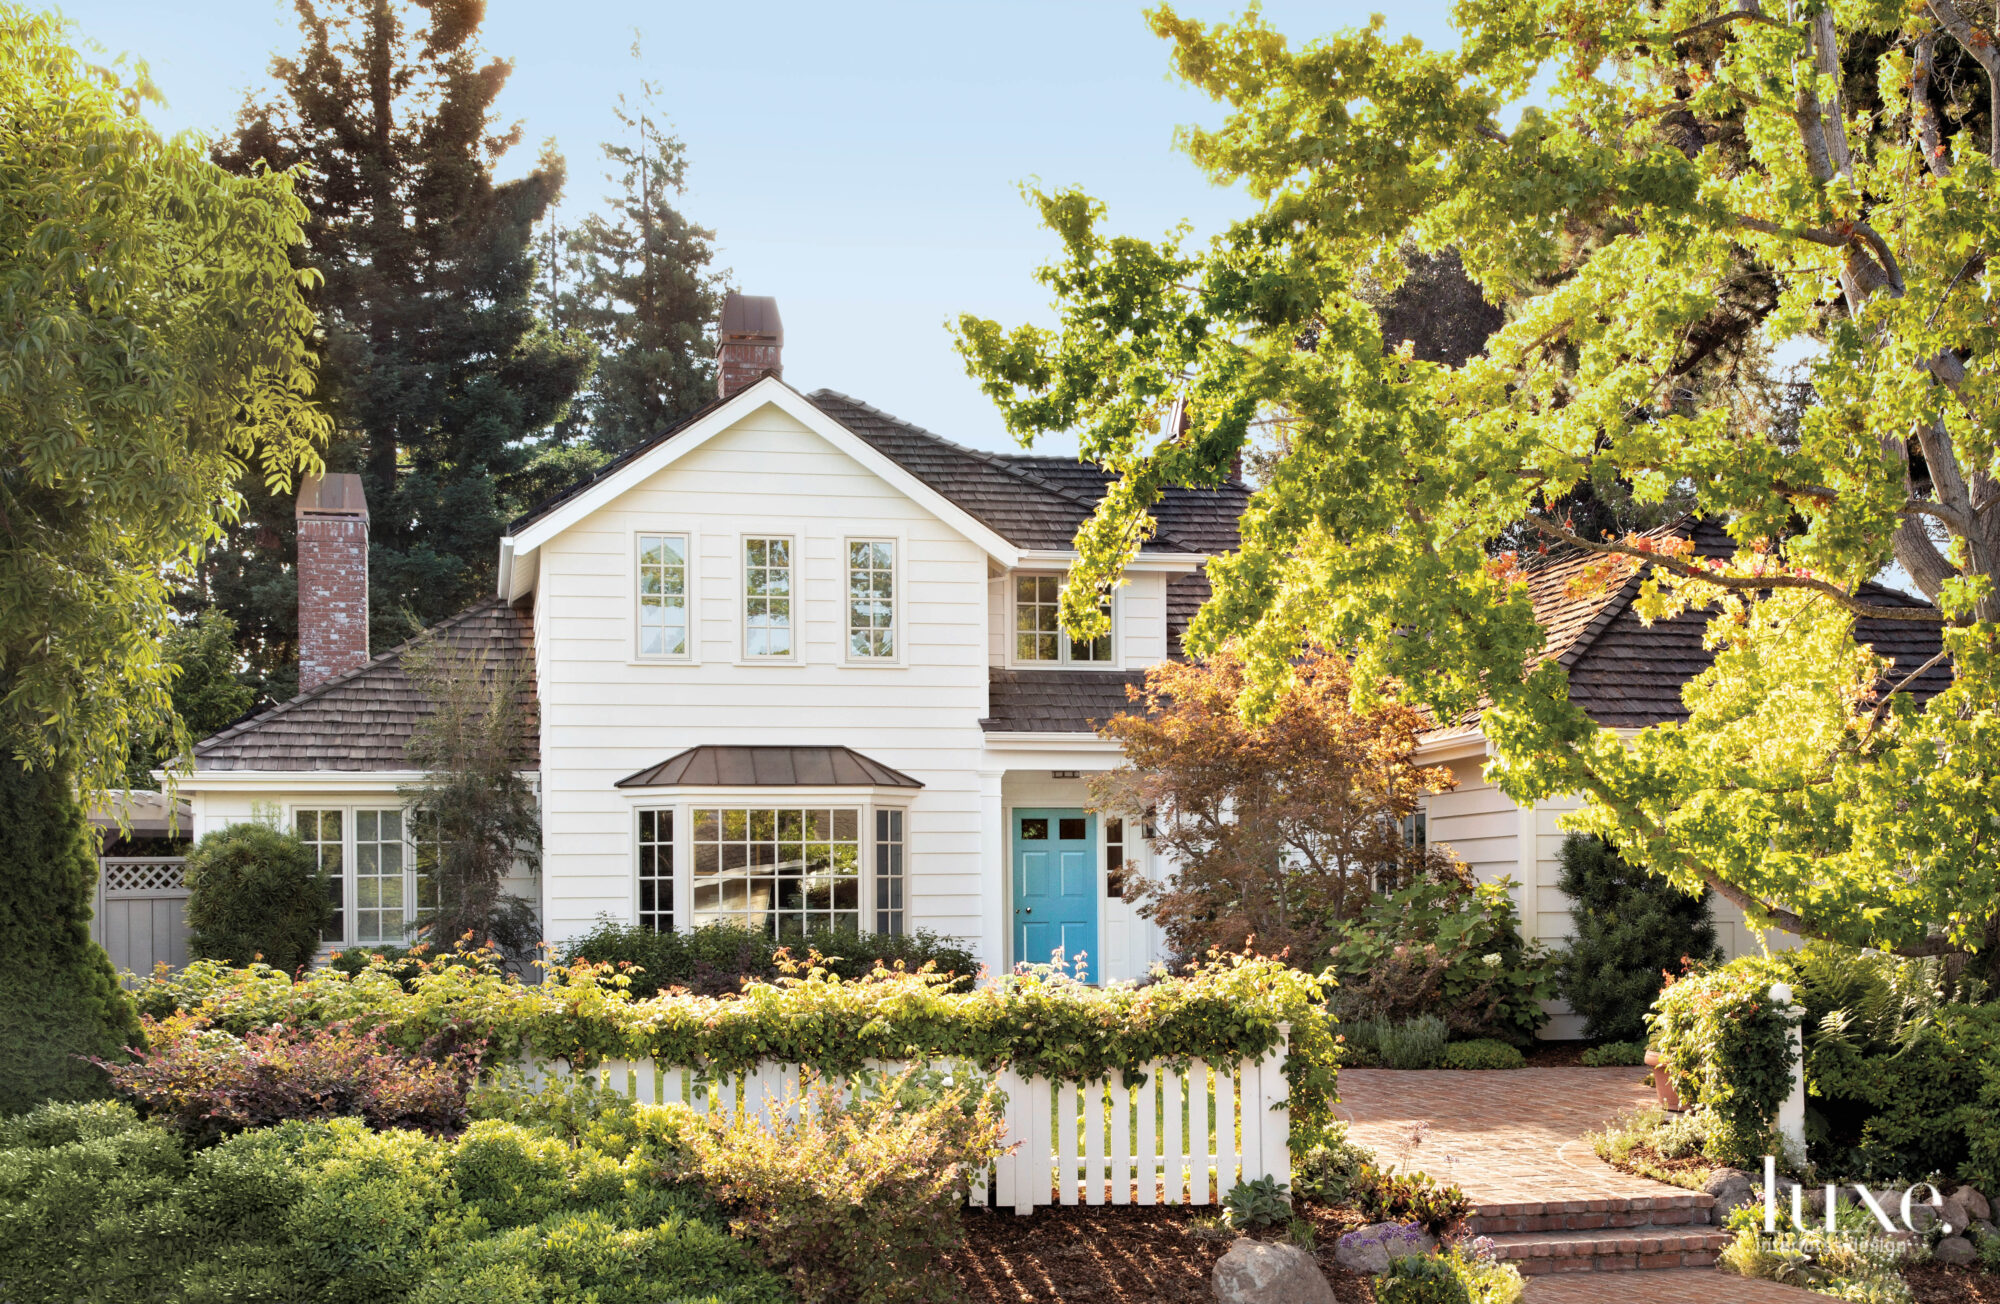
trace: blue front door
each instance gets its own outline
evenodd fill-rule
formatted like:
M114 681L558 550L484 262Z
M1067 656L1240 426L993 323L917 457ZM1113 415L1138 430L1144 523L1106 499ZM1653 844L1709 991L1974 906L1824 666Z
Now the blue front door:
M1059 948L1071 975L1082 981L1095 980L1098 966L1095 819L1080 809L1017 809L1013 812L1015 961L1046 965Z

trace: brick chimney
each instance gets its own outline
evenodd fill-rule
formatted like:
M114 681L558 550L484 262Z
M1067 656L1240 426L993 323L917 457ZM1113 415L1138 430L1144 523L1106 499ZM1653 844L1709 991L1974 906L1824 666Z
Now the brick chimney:
M783 332L775 298L763 296L747 296L731 292L725 296L719 333L718 368L719 395L728 398L766 375L782 377Z
M325 474L305 477L296 504L299 652L299 692L305 692L328 679L364 665L369 658L368 561L368 511L359 474Z

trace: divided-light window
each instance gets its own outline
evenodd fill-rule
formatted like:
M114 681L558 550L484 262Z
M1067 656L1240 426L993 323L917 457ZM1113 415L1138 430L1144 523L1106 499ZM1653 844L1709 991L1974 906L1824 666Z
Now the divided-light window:
M854 659L891 659L896 655L894 622L895 588L894 568L895 546L892 540L851 540L847 546L847 625L848 655Z
M1059 619L1062 581L1059 575L1017 575L1014 580L1015 660L1022 663L1059 664L1106 664L1113 660L1113 631L1109 629L1092 640L1075 640L1062 632ZM1110 618L1115 611L1109 595L1104 596L1099 608Z
M638 653L643 657L680 658L689 655L688 607L687 540L683 535L643 534L638 537Z
M788 658L794 655L792 540L786 538L750 538L745 540L744 565L744 655L753 658Z

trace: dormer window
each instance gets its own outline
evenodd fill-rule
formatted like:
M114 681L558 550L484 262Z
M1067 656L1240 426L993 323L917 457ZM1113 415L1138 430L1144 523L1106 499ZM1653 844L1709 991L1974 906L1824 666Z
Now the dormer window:
M1091 640L1076 640L1061 631L1059 618L1062 578L1057 574L1017 575L1014 582L1015 662L1024 664L1059 665L1107 665L1113 661L1113 629ZM1115 608L1108 594L1099 608L1108 616L1114 616Z

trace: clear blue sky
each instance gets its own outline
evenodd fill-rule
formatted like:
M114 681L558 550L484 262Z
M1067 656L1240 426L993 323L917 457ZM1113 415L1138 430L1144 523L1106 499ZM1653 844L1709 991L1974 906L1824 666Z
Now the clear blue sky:
M499 111L524 123L525 138L502 172L529 167L537 142L553 136L571 164L567 206L593 205L605 188L597 144L613 132L612 99L645 76L663 85L662 105L689 148L691 187L683 211L718 232L719 260L743 291L777 296L786 326L786 378L803 389L832 386L966 443L997 449L1008 445L997 416L964 373L943 324L963 310L1009 322L1047 317L1047 295L1030 277L1050 248L1017 190L1022 181L1083 185L1108 202L1114 226L1150 237L1184 218L1211 232L1245 208L1242 196L1210 186L1171 145L1175 125L1216 119L1213 104L1168 77L1164 46L1147 32L1135 0L941 0L895 3L490 0L483 46L515 65ZM297 48L290 0L78 0L62 8L104 50L145 59L169 103L154 115L165 129L221 133L249 88L264 85L271 52ZM1267 17L1295 40L1365 22L1381 0L1269 0ZM1405 0L1389 14L1390 30L1450 43L1444 0ZM1225 0L1184 0L1183 13L1219 20L1242 8ZM629 55L634 27L644 32L643 62Z

